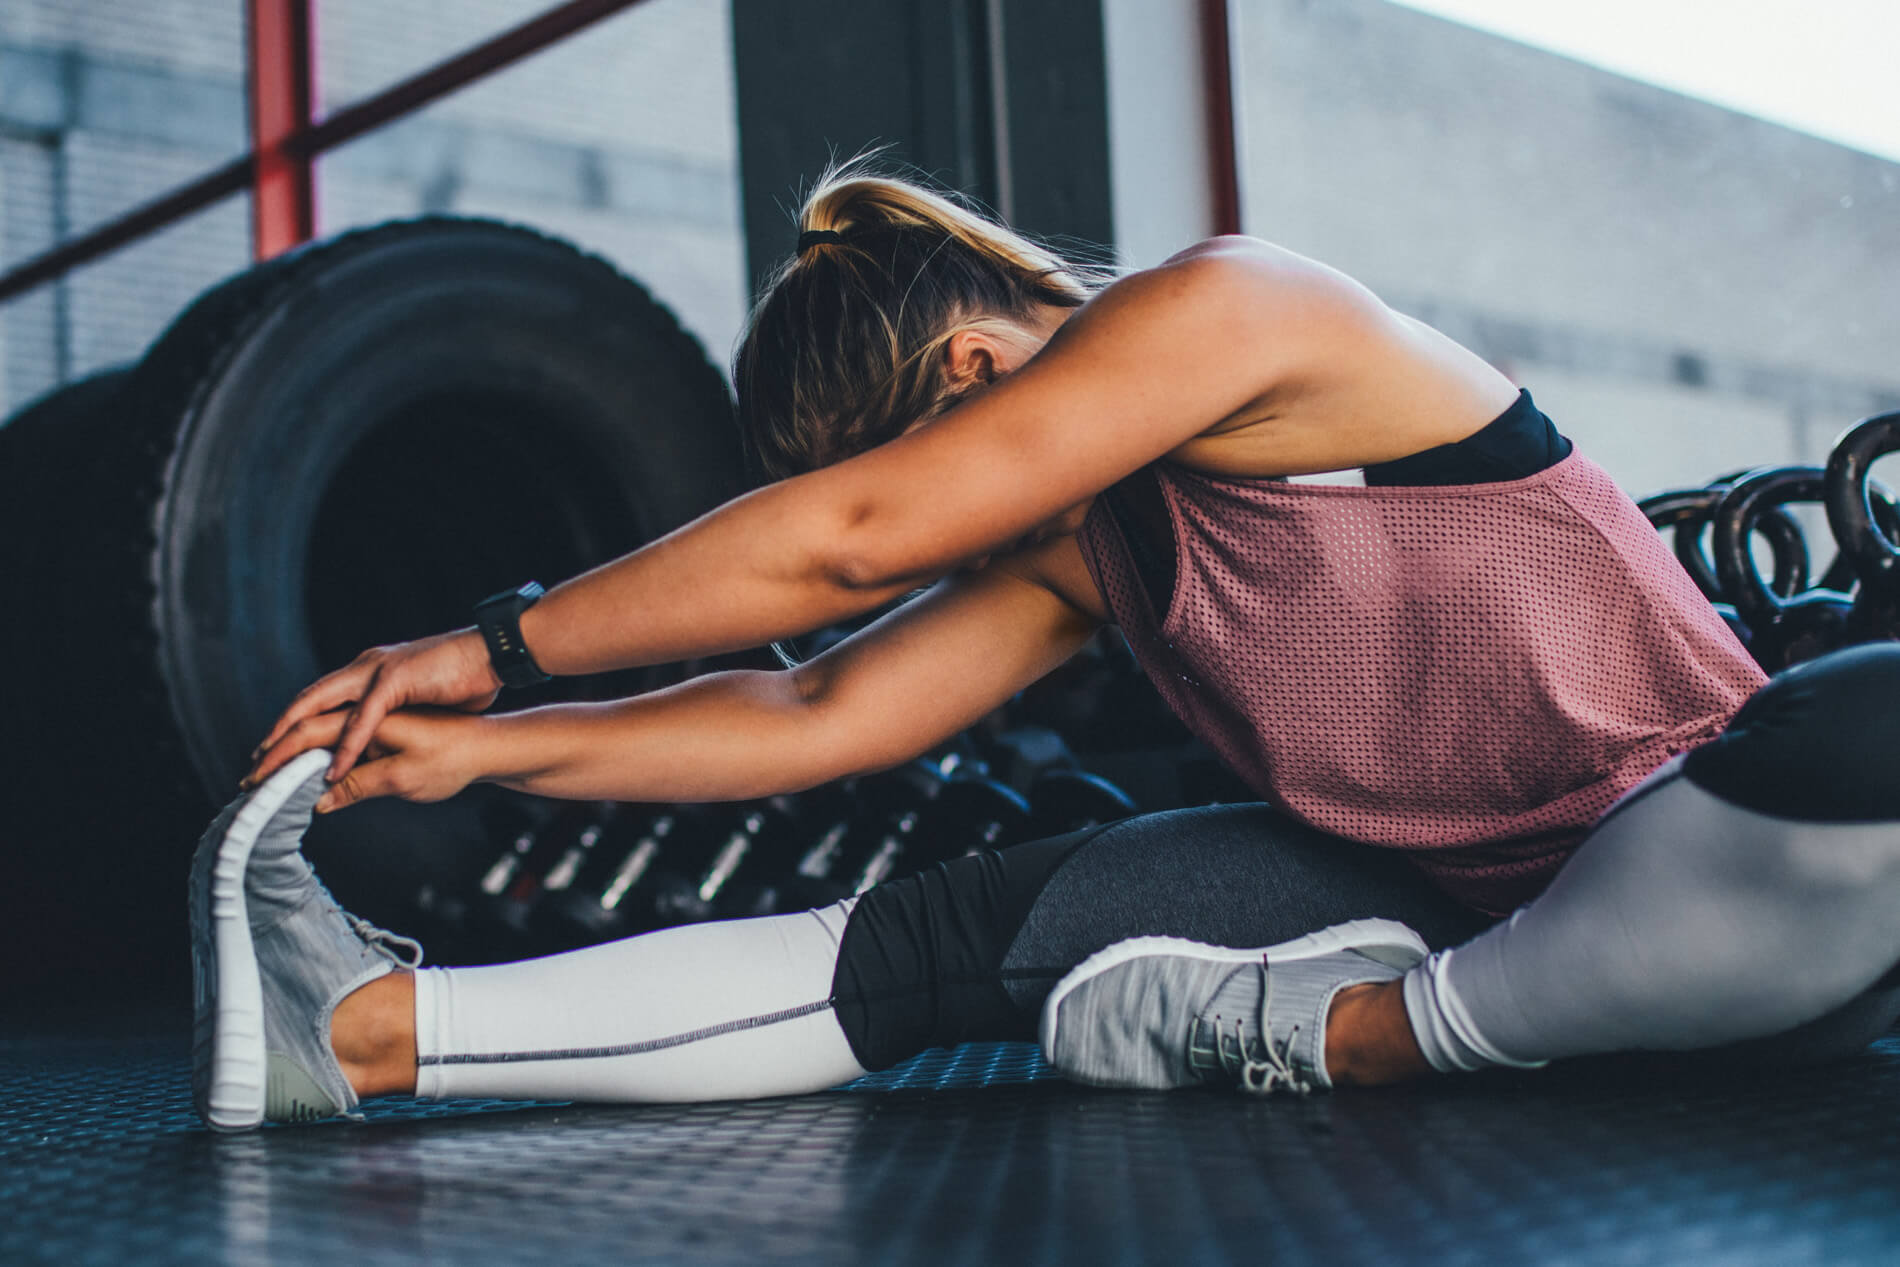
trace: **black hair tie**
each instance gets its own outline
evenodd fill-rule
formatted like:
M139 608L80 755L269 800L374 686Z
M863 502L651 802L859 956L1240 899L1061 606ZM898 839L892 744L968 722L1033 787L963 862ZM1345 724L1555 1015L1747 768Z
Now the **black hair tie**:
M802 255L810 246L826 243L842 243L846 240L840 232L833 230L813 230L802 232L798 237L796 251Z

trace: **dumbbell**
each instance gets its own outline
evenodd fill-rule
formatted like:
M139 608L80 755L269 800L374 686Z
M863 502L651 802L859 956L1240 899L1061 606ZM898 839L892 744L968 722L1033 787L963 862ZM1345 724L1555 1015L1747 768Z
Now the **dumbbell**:
M493 832L506 841L482 872L473 889L455 904L439 903L435 913L450 939L464 941L467 950L483 958L519 957L532 951L529 923L530 913L542 894L544 879L565 850L601 816L600 803L557 803L521 821L522 813L497 811L500 830Z
M845 781L835 781L777 801L792 818L771 859L758 858L742 884L729 887L720 912L728 918L739 918L805 910L830 904L852 895L834 872L841 873L845 844L859 809Z
M677 821L672 808L622 805L583 858L572 881L551 892L536 910L536 932L554 949L570 949L625 937L651 928L652 880Z
M932 839L941 860L1007 847L1031 838L1032 818L1029 800L998 780L973 774L954 775L939 792L931 811Z
M915 762L846 784L828 812L809 821L823 825L802 852L793 874L777 886L775 910L805 909L859 894L879 883L911 874L938 862L1020 842L1028 837L1029 803L1016 791L966 765L946 781L935 762Z
M570 890L586 870L596 848L608 835L613 825L623 812L623 806L614 801L593 802L593 813L582 820L579 830L566 840L564 848L541 879L542 905L550 897Z
M686 848L674 853L665 872L656 879L652 907L656 927L708 920L720 916L743 871L752 874L771 871L775 864L784 865L795 842L796 817L784 797L766 801L719 807L689 807L681 811L681 819L692 829L685 834Z
M858 805L858 815L843 843L842 867L830 876L853 894L861 894L877 884L921 868L931 860L925 856L930 848L926 811L936 800L947 782L939 770L928 761L914 760L898 767L855 779L849 789Z
M1097 826L1136 814L1139 809L1127 794L1107 779L1082 770L1049 770L1040 775L1032 786L1028 798L1031 808L1031 830L1037 838L1049 837Z
M1865 418L1844 433L1833 449L1824 474L1824 494L1829 523L1860 584L1849 619L1850 634L1857 639L1900 638L1900 517L1890 496L1878 495L1870 477L1873 463L1883 455L1900 450L1900 411Z
M988 775L1020 792L1026 792L1040 774L1047 770L1061 768L1075 768L1079 764L1073 751L1061 733L1049 727L1037 725L1020 725L979 737L981 757Z

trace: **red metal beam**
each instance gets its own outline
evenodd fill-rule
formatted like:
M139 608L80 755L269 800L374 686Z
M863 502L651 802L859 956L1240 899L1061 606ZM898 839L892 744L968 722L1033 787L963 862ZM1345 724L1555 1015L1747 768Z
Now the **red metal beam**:
M1230 38L1230 0L1200 0L1200 17L1205 105L1214 228L1216 234L1242 233Z
M120 218L31 259L0 277L0 303L59 277L78 266L143 237L246 188L251 181L252 160L247 156L208 173Z
M315 154L335 147L563 39L595 22L632 7L643 0L572 0L368 99L329 116L289 143L290 150Z
M643 0L570 0L548 12L282 140L281 153L308 159L353 139ZM0 303L245 188L252 180L258 157L255 151L117 219L57 247L0 276Z
M315 74L311 0L247 0L249 47L249 104L253 159L252 182L253 251L255 259L265 260L310 240L315 234L314 164L310 153L291 153L286 144L313 123Z

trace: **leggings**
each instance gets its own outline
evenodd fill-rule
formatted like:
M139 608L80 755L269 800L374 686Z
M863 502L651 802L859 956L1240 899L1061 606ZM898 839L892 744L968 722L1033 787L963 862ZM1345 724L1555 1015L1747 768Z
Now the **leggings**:
M1900 1015L1900 780L1891 773L1900 745L1900 645L1841 652L1781 674L1746 705L1719 739L1658 769L1603 819L1544 894L1501 924L1458 906L1396 853L1316 832L1261 804L1165 812L950 862L815 912L679 927L524 963L417 973L419 1095L624 1101L704 1100L819 1091L935 1046L974 1040L1033 1040L1041 1002L1060 977L1092 952L1128 936L1162 934L1233 946L1267 946L1343 920L1383 916L1412 925L1436 952L1404 979L1406 1009L1427 1061L1444 1071L1617 1051L1714 1049L1733 1058L1790 1062L1831 1058L1862 1048Z

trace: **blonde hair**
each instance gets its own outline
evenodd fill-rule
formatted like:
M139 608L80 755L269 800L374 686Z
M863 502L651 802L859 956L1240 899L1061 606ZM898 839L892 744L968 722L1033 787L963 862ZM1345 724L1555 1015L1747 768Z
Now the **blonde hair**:
M874 153L830 165L804 200L797 218L800 234L829 231L841 237L814 242L776 266L751 312L733 361L740 429L756 474L773 480L808 471L867 450L944 411L974 388L952 386L945 347L955 334L980 329L1007 340L1020 337L1039 304L1077 308L1111 279L1111 269L1070 259L963 204L959 197L873 170Z

